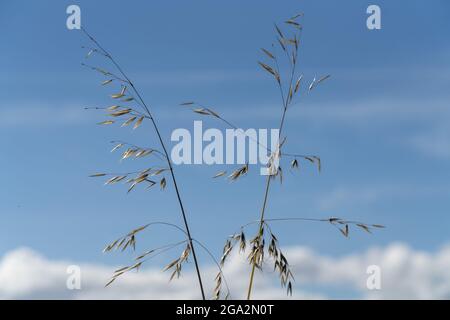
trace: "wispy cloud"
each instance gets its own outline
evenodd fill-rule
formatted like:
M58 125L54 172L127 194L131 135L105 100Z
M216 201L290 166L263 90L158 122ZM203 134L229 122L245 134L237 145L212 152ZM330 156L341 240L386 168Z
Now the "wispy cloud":
M207 69L205 70L184 70L186 71L179 70L175 71L153 72L145 74L137 74L135 81L144 86L149 86L168 87L172 88L175 86L180 86L184 87L189 86L197 86L214 85L226 83L230 83L254 81L256 79L260 78L258 71L234 70L221 70Z
M447 123L439 125L423 133L419 133L411 138L410 142L413 148L428 156L436 158L446 159L450 159L450 119Z
M369 206L381 201L389 201L389 199L409 199L413 198L416 199L432 197L446 197L450 196L450 191L449 187L445 185L440 186L401 184L394 182L388 184L368 185L339 185L323 193L318 201L317 205L320 210L327 210L359 206Z
M53 103L48 105L32 103L20 103L20 105L16 104L10 104L7 108L5 107L0 108L0 128L12 128L58 126L75 125L87 123L89 118L83 109L84 105L76 105L70 106L66 104L56 105Z
M384 299L443 299L450 298L450 245L434 253L425 252L414 250L403 244L392 244L384 248L372 248L363 253L357 253L335 258L322 255L304 247L293 247L286 250L297 280L293 299L322 299L330 296L326 289L351 290L357 295L347 298ZM195 281L195 276L189 271L179 280L169 283L167 274L155 269L145 269L137 273L131 273L124 276L107 289L103 287L115 268L93 264L80 264L82 290L68 290L66 286L67 277L66 268L75 262L49 260L31 249L21 248L5 254L0 261L0 298L5 299L45 298L70 299L198 299ZM242 256L232 256L225 272L231 286L233 298L244 298L248 272L248 264ZM264 276L258 275L255 298L262 299L268 298L279 299L286 298L285 291L279 288L276 281L272 281L274 274L267 272ZM381 269L381 290L371 291L366 288L367 268L371 265L378 265ZM211 267L206 267L206 283L212 284L216 270ZM338 298L345 298L344 294Z
M289 111L291 117L319 123L323 122L339 124L345 123L354 126L367 125L368 121L370 125L390 124L394 123L398 124L402 124L419 120L423 122L438 119L444 115L450 115L450 109L447 107L448 99L439 99L432 102L426 100L422 100L401 99L397 97L383 97L381 98L368 98L346 101L339 99L316 101L311 100L307 98L294 104ZM256 104L252 103L247 105L218 107L218 112L230 112L230 116L233 116L231 110L239 108L239 118L242 119L255 117L275 120L279 106L275 104Z
M340 187L336 187L336 188L323 195L320 199L318 205L319 209L325 211L338 208L347 207L356 203L363 204L370 204L377 201L384 191L376 188L356 188Z

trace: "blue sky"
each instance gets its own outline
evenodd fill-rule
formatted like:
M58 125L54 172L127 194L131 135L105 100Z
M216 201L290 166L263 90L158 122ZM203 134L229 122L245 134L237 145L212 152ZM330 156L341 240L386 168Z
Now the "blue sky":
M100 252L106 243L133 228L152 221L181 223L172 185L164 192L138 190L128 195L124 186L103 187L101 181L87 178L90 173L146 168L146 162L119 163L117 156L109 153L111 140L126 140L151 146L158 144L148 123L135 132L117 127L99 127L94 124L104 119L100 113L82 110L87 106L104 106L111 103L108 89L99 87L99 76L80 66L86 52L80 46L89 44L80 32L66 30L66 6L77 3L82 9L82 24L113 53L141 90L159 120L166 142L175 128L192 129L194 120L202 119L177 106L181 101L194 100L211 105L224 116L245 128L274 128L279 122L279 97L271 80L257 66L260 47L269 46L273 38L273 24L301 11L305 13L300 65L307 79L326 74L333 76L292 111L287 121L288 151L321 155L324 171L320 174L306 163L295 175L288 174L283 185L274 185L268 208L268 216L317 217L336 216L387 225L387 229L371 235L356 231L347 240L327 225L298 223L274 225L284 246L303 245L330 256L362 252L371 247L400 242L431 253L448 243L450 180L450 113L448 109L450 79L449 4L445 1L282 1L141 1L133 1L124 5L123 1L3 1L0 5L0 28L2 32L0 68L0 132L2 180L0 208L0 254L22 247L30 247L53 259L65 259L113 265L129 262L129 254L106 256ZM218 257L225 238L243 224L257 218L264 189L264 179L256 166L249 176L233 184L211 178L223 166L178 166L176 170L194 236L208 245ZM154 229L142 239L140 249L157 245L179 236L166 229ZM366 28L366 7L374 2L382 8L382 30L370 31ZM212 121L205 121L208 126L225 128ZM201 261L209 263L203 254Z

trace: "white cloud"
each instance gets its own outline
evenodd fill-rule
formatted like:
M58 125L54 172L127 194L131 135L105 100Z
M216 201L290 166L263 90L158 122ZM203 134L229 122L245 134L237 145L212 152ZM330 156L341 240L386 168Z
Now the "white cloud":
M362 254L355 254L335 259L321 256L307 249L296 249L288 253L290 258L294 263L296 272L300 281L309 284L314 284L344 286L349 285L359 292L361 298L376 299L448 299L450 295L450 250L450 246L446 246L436 253L430 253L414 250L403 244L392 244L384 249L378 248L373 248ZM381 269L381 290L369 291L366 287L367 276L366 271L369 265L378 265Z
M109 288L104 288L115 268L100 265L86 264L79 264L81 271L81 280L82 290L67 290L66 283L68 276L66 267L77 263L66 261L53 261L28 248L19 248L3 256L0 262L0 299L25 299L29 298L58 299L195 299L199 298L197 289L196 276L193 272L187 271L180 279L169 282L169 274L157 269L143 269L138 273L132 272L118 279ZM247 282L241 278L249 272L243 268L247 266L241 259L232 259L227 268L227 278L234 283L233 291L243 293L232 295L236 298L242 298ZM258 283L255 288L257 298L285 298L284 290L273 288L268 284L266 279L258 279ZM211 267L206 267L203 272L208 275L204 280L210 293L217 270ZM322 298L318 295L297 293L298 298Z
M319 299L326 298L328 288L335 292L353 290L358 298L377 299L450 299L450 245L434 253L430 253L414 250L403 244L392 244L384 248L372 248L365 252L335 258L321 255L307 248L301 247L294 247L286 249L287 256L297 279L294 289L294 299ZM67 267L75 262L49 260L31 249L21 248L4 255L0 261L0 299L24 299L28 298L61 299L198 299L194 273L187 271L181 279L169 283L167 274L152 268L144 269L137 273L127 274L108 288L103 287L115 268L93 264L80 264L82 275L82 290L66 290ZM225 271L233 293L233 298L244 298L249 270L248 265L242 257L233 256ZM285 291L278 287L275 274L268 272L257 277L255 291L255 298L286 298ZM382 290L370 292L366 287L367 276L366 272L368 265L377 265L381 267ZM208 266L203 273L210 275L204 279L210 292L216 270Z

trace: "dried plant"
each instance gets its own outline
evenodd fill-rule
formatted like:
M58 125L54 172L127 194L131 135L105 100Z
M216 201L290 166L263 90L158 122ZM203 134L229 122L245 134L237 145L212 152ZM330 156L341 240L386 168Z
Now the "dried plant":
M299 21L303 14L299 14L283 22L288 30L284 32L279 26L275 24L276 41L269 50L264 48L260 49L268 62L258 61L259 66L274 80L281 96L282 105L278 141L276 150L271 150L266 146L256 141L261 147L266 149L270 155L268 163L268 174L266 180L262 207L259 220L254 221L241 227L239 231L228 238L224 246L221 261L222 266L238 243L240 252L244 252L249 246L248 260L251 266L247 296L247 300L251 298L254 281L255 269L263 270L263 265L266 260L266 253L273 262L274 270L278 272L282 287L286 287L288 295L292 295L292 284L294 277L286 257L280 249L279 242L271 229L270 223L277 221L303 221L326 222L337 228L345 237L349 237L349 226L353 225L367 232L371 232L371 228L385 228L381 225L373 225L331 217L326 219L294 218L284 218L270 219L266 218L266 210L272 181L278 177L282 184L283 178L283 171L280 164L282 158L289 158L291 169L298 169L301 160L316 164L320 173L322 165L320 157L313 155L294 154L282 151L287 139L282 135L289 109L296 104L296 99L312 91L319 85L331 77L327 75L312 80L307 87L303 88L304 75L297 73L299 48L303 28ZM215 118L236 130L240 129L235 125L210 108L195 102L185 102L180 105L189 107L198 114ZM248 173L250 167L246 165L235 170L227 177L234 182ZM258 227L257 233L251 240L246 240L245 228L256 223ZM227 175L226 170L216 174L213 178L219 178ZM285 56L285 66L279 56ZM217 281L216 288L220 288L221 282ZM251 136L246 136L251 140Z
M116 270L107 286L113 282L120 276L132 270L138 270L144 262L162 253L178 247L184 244L184 249L179 257L167 265L163 270L172 272L170 279L180 276L184 264L192 257L195 267L200 292L203 299L206 299L194 243L198 245L206 251L210 257L214 258L210 251L200 242L194 239L191 235L187 218L171 160L154 115L131 80L108 51L103 48L96 39L85 30L81 29L90 41L93 47L82 47L89 50L86 59L96 54L107 60L114 68L115 72L83 63L82 65L104 76L101 86L116 86L116 91L110 96L115 105L105 107L85 108L105 111L109 118L98 125L112 125L119 121L122 127L133 126L133 130L139 129L147 120L151 125L158 139L160 149L143 147L120 141L113 141L114 145L112 153L122 149L121 159L153 157L154 166L133 172L121 173L99 173L91 175L91 177L107 177L105 185L111 185L119 183L126 183L129 192L142 185L150 188L158 184L162 190L166 188L168 182L165 174L169 177L175 190L183 222L183 228L177 225L164 222L154 222L135 230L116 240L105 248L104 252L109 252L113 250L125 250L129 248L135 249L137 234L153 225L165 225L175 228L183 234L185 240L170 244L150 250L138 256L134 264ZM216 279L221 282L226 282L219 264L214 260L219 268L219 274ZM220 288L214 291L215 296L220 295Z
M132 172L120 173L97 173L90 176L107 178L105 185L125 183L129 193L139 186L150 188L158 184L163 191L167 186L167 175L174 187L183 222L183 227L167 222L153 222L132 231L114 241L105 248L104 252L130 249L135 250L138 234L152 226L166 226L178 230L183 236L184 240L164 245L141 253L131 265L116 270L107 286L113 283L117 278L126 273L140 268L146 261L175 248L183 246L181 254L163 269L171 272L170 279L178 278L185 263L192 257L202 298L206 299L194 244L202 248L211 257L218 268L213 295L213 299L230 298L230 291L222 269L229 256L238 245L240 254L248 252L248 260L251 267L247 297L251 298L256 269L263 271L264 264L269 258L273 263L273 268L278 273L282 287L286 288L288 295L292 294L294 277L287 259L280 247L278 238L272 230L271 224L276 222L295 221L326 222L338 229L346 238L351 225L370 233L373 228L385 228L381 225L369 224L332 217L324 219L298 217L284 218L266 218L266 211L271 184L278 177L281 184L283 180L282 158L289 159L290 169L298 169L303 161L316 165L320 173L322 166L320 156L283 152L287 139L282 135L289 108L297 104L298 98L312 91L323 82L330 78L330 74L314 79L305 88L303 75L297 72L298 58L302 28L299 19L303 15L299 14L285 21L287 32L275 24L276 40L270 50L263 48L261 50L268 62L258 61L259 66L273 78L280 93L282 105L277 146L274 150L256 141L269 155L263 202L259 219L241 226L238 231L228 238L225 244L220 262L216 260L209 249L202 243L192 237L171 160L154 116L133 83L113 57L86 30L82 29L94 47L83 47L88 50L87 58L97 54L109 61L117 73L82 63L86 67L101 74L104 78L101 85L107 87L114 86L118 87L110 97L115 101L113 106L86 108L106 111L108 119L98 124L109 126L120 122L121 127L131 127L136 130L147 122L151 124L159 142L159 148L145 147L122 141L112 141L113 147L111 152L121 152L121 160L151 158L155 163L150 167ZM195 102L186 102L181 105L190 108L197 114L214 118L237 130L241 130L235 125L210 108ZM229 175L226 170L218 173L212 178L226 177L229 181L236 181L249 173L249 164L235 168ZM257 234L250 239L246 237L247 227L257 225ZM279 58L284 55L285 63Z

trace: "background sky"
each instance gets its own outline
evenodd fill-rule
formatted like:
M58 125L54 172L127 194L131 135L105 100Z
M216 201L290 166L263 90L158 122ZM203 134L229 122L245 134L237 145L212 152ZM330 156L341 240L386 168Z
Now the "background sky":
M100 266L105 269L131 262L132 253L105 255L101 252L105 244L136 227L152 221L181 222L172 186L165 191L139 189L127 195L125 186L102 187L102 181L87 178L94 172L120 172L148 167L151 159L119 163L118 154L110 154L110 140L125 140L147 146L158 146L149 123L136 130L96 126L105 117L99 112L82 110L88 106L109 106L111 89L98 86L102 78L81 66L87 51L80 47L90 43L79 31L66 29L66 7L71 4L80 5L82 12L82 23L121 63L142 92L160 123L165 140L172 146L170 135L175 128L193 129L193 120L203 119L207 127L224 127L178 106L181 101L194 100L210 105L225 117L244 128L275 128L279 121L280 105L277 89L255 61L262 58L259 48L269 47L274 35L273 22L282 21L300 11L305 13L300 65L307 80L330 73L333 77L291 109L286 125L287 151L319 155L323 162L322 174L306 162L294 175L287 172L283 185L273 184L267 212L269 217L339 217L386 225L386 229L370 235L355 229L347 240L327 224L279 223L273 226L282 245L292 250L295 258L305 250L332 263L350 257L359 257L362 262L352 266L355 273L365 274L365 258L374 249L382 252L368 260L377 265L386 255L412 257L398 271L403 283L415 282L411 271L417 262L432 281L446 284L430 293L431 297L450 298L450 280L443 270L450 260L446 246L449 242L450 150L450 112L448 108L450 79L450 42L448 38L450 5L447 1L282 1L130 1L1 1L0 8L0 143L2 147L0 203L0 297L36 297L31 285L18 293L13 290L19 278L38 277L34 269L18 271L15 265L32 257L50 264L63 261ZM250 167L251 174L235 183L210 179L216 172L228 169L223 166L177 166L176 171L194 237L204 242L218 258L226 237L244 224L258 218L264 190L264 177L259 176L259 166ZM365 297L364 293L344 283L304 281L295 283L298 290L309 290L313 297L350 298ZM154 228L139 240L138 251L178 240L181 236L166 228ZM366 7L376 3L382 8L382 30L369 31L366 26ZM390 283L391 291L380 297L408 295L412 290L394 291L402 285ZM175 251L154 261L153 269L173 259L179 252ZM202 251L201 263L208 266L213 264ZM47 280L56 288L66 285L58 280ZM106 66L101 59L93 58L89 63ZM174 289L164 283L159 292ZM44 285L38 296L47 297ZM54 296L67 294L55 290ZM331 275L332 266L323 273ZM304 261L298 257L299 269Z

